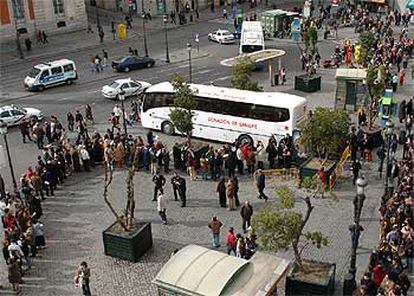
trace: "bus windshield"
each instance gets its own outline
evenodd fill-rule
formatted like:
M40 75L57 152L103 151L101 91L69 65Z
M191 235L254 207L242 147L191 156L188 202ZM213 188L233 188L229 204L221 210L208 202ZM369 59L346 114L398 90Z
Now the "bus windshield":
M28 76L32 78L36 78L37 76L41 71L41 70L35 67L34 66L28 74Z
M261 45L251 45L246 44L242 45L242 52L245 53L250 53L258 51L263 50L263 46Z

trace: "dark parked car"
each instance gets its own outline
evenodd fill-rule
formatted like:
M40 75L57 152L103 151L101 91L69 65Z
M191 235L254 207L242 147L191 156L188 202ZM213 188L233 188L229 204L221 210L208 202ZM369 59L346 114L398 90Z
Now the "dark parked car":
M128 56L116 61L112 61L112 68L120 72L129 72L130 70L134 70L144 68L149 68L154 66L155 62L155 60L151 58L147 57L142 57Z

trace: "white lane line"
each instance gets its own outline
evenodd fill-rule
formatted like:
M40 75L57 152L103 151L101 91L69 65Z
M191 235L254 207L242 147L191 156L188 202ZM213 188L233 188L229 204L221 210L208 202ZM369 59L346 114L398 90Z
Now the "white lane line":
M63 97L65 98L61 98L56 101L65 101L69 99L70 98Z

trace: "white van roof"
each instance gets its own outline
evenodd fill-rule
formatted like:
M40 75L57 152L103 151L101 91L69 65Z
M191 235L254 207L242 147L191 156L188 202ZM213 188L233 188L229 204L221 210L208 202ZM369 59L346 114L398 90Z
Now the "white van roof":
M44 69L53 67L58 66L69 64L74 64L74 61L67 59L61 59L59 60L52 61L48 62L45 62L41 64L36 65L35 67L40 69Z

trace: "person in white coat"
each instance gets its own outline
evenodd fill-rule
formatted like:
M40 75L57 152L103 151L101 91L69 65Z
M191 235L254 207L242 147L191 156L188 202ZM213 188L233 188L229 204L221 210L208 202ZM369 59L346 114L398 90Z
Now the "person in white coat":
M267 155L266 150L262 142L260 141L259 140L257 147L256 153L257 155L257 159L258 169L264 169L264 162L266 161Z
M157 210L162 221L165 226L167 223L166 211L167 209L168 201L165 197L162 192L160 192L158 193L157 202Z

